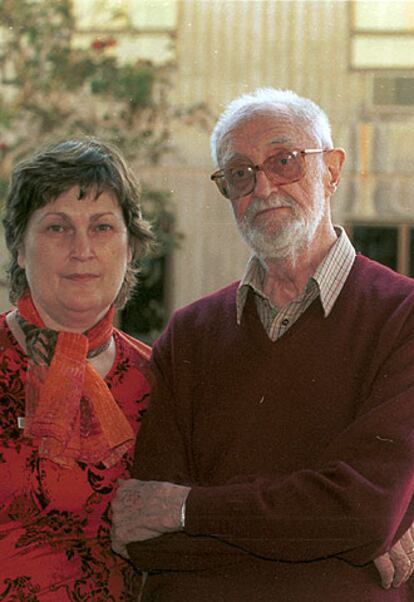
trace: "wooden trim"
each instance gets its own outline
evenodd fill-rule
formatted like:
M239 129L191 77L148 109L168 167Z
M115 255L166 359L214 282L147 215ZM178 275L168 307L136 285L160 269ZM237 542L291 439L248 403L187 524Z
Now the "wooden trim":
M147 35L167 35L171 37L176 37L176 27L172 28L160 28L156 27L152 28L147 27L141 28L130 27L116 28L111 29L107 28L84 28L77 26L74 30L75 33L79 35L94 35L98 36L107 35Z
M409 247L410 229L409 225L405 224L398 225L398 236L397 259L397 270L401 273L407 275L409 274L410 265L409 264Z
M361 36L366 36L380 39L389 36L414 37L414 28L398 29L391 29L387 30L381 29L358 28L356 22L356 6L357 0L348 3L348 15L349 35L347 43L348 67L349 71L357 73L369 73L367 72L380 73L387 72L394 73L398 71L404 75L414 70L414 64L411 66L390 66L388 65L383 67L379 66L358 66L353 64L353 56L352 49L355 38Z
M397 36L406 37L404 36L413 37L414 35L414 28L412 29L406 29L402 30L396 29L383 30L369 29L355 29L350 32L351 37L363 36L374 37L392 37Z
M376 35L388 35L392 34L403 35L414 35L414 26L410 28L400 29L389 29L381 30L365 28L358 27L356 21L356 5L358 4L358 0L352 0L349 4L349 26L350 36L361 34L367 35L371 34Z

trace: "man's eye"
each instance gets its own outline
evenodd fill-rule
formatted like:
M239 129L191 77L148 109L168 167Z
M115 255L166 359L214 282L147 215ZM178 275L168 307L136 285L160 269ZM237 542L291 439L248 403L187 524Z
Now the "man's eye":
M232 181L239 181L248 178L250 178L252 173L252 167L250 166L239 166L229 170L230 174L230 177Z
M286 153L281 155L278 157L278 161L281 165L285 165L284 166L288 164L295 158L293 154L291 153Z

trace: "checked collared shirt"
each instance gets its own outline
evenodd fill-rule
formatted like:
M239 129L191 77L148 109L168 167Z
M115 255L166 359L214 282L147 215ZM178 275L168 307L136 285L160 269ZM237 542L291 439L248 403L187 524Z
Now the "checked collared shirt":
M263 288L265 276L265 269L257 256L253 255L248 262L245 274L238 288L236 301L237 307L237 321L240 325L241 319L249 291L253 292L259 317L267 334L272 341L279 339L298 319L319 295L325 318L329 315L343 287L351 269L356 255L354 248L343 228L335 227L338 237L335 243L308 281L304 291L294 299L281 308L275 307L264 293Z

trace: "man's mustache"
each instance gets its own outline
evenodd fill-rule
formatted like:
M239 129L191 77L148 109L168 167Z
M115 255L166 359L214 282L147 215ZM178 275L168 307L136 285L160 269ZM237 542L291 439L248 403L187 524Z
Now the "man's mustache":
M288 207L296 209L297 203L290 197L286 195L273 194L268 197L264 199L260 197L253 197L246 210L245 216L253 215L258 212L268 209L284 207Z

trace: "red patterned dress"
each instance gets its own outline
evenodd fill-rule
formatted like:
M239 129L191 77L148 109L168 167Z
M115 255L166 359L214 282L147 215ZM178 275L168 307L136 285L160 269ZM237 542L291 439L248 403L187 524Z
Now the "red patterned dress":
M18 425L18 417L24 416L27 358L7 326L4 313L0 316L0 602L64 602L68 601L107 602L117 601L136 602L141 580L128 563L110 551L110 505L118 478L127 478L131 461L131 452L124 455L121 462L109 469L101 465L89 465L78 462L74 469L64 468L48 460L39 458L36 448L26 439ZM142 344L142 352L114 330L117 353L114 365L104 380L135 431L139 429L141 416L147 404L149 385L145 376L147 372L148 352Z

